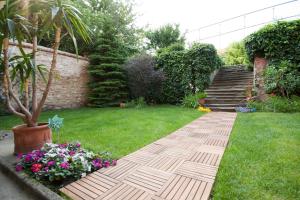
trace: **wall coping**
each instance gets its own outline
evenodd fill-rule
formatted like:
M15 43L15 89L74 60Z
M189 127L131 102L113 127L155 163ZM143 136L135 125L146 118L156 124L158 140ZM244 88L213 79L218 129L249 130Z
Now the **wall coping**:
M89 58L78 55L63 51L58 50L58 54L61 55L74 58L77 58L81 60L84 60L88 61L88 59ZM54 49L42 46L39 46L36 48L40 51L49 52L47 53L52 53ZM34 46L30 43L22 42L23 47L32 49L33 47ZM19 45L15 42L11 41L8 43L13 46L17 46L16 47Z

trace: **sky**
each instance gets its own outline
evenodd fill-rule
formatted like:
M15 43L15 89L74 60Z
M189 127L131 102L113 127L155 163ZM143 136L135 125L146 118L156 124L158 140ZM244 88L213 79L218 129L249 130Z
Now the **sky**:
M188 43L191 43L195 41L205 42L214 44L217 49L223 49L233 42L241 40L246 36L262 27L263 25L257 26L232 33L224 34L225 33L234 30L262 23L268 22L273 20L273 18L277 19L297 15L299 16L290 19L300 18L300 0L273 9L269 9L249 15L244 18L244 16L227 22L209 27L204 29L198 30L201 27L259 9L289 1L290 0L135 0L136 3L135 10L137 14L136 24L140 27L148 27L154 29L168 23L175 24L179 24L183 34L184 32ZM213 36L223 34L225 35L209 38Z

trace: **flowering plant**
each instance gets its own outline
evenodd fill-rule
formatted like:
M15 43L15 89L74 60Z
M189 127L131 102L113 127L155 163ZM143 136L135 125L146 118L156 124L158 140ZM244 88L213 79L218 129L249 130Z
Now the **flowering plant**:
M22 155L18 155L19 161L16 166L16 171L21 171L23 170L31 176L39 180L44 180L52 182L55 181L62 181L68 179L79 179L87 174L104 167L115 166L117 161L110 158L110 154L106 153L96 154L90 151L88 151L82 148L81 147L80 143L60 144L52 144L48 143L40 150L35 150L27 154Z

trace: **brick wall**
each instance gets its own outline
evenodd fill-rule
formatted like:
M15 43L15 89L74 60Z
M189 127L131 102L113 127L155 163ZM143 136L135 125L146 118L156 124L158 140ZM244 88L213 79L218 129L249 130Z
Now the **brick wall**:
M79 56L78 59L76 55L65 52L59 51L57 62L57 66L54 79L46 102L44 108L49 109L73 108L80 107L85 105L87 101L87 89L88 75L87 70L88 62L87 58ZM50 68L52 57L52 49L44 47L39 46L37 56L37 64L43 64ZM45 87L45 83L40 77L38 80L38 97L40 98L42 94ZM23 46L26 52L31 52L32 45L24 42ZM12 42L11 45L13 54L19 54L18 48Z
M263 76L263 72L266 68L268 63L267 59L259 57L255 57L254 64L254 73L255 77L254 84L256 88L257 92L257 95L260 100L264 100L268 97L267 96L265 92Z

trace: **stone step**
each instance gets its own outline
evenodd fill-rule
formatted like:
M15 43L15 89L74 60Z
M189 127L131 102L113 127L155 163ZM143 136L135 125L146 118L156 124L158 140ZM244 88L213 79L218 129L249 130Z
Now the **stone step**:
M205 90L205 92L218 92L219 93L226 92L224 93L229 92L243 92L246 90L244 89L239 89L241 88L233 89L225 89L227 88L223 89L223 88L212 89L208 88L210 89Z
M205 103L210 105L219 104L238 104L243 103L247 100L244 98L240 99L206 99Z
M235 107L209 107L212 111L217 112L235 112Z
M207 95L206 99L211 100L215 99L219 99L228 100L229 98L229 100L233 99L231 100L240 99L246 99L246 96L244 95L237 96L225 95L221 96L223 95L216 96L218 95Z
M240 104L232 103L234 104L230 103L226 104L228 103L222 103L210 104L206 103L208 104L203 104L207 107L235 107L239 105Z
M241 79L245 80L243 79L248 80L252 80L253 78L253 76L243 76L245 77L241 76L234 76L230 77L222 76L218 76L220 77L216 77L215 76L214 81L225 80L241 80Z

